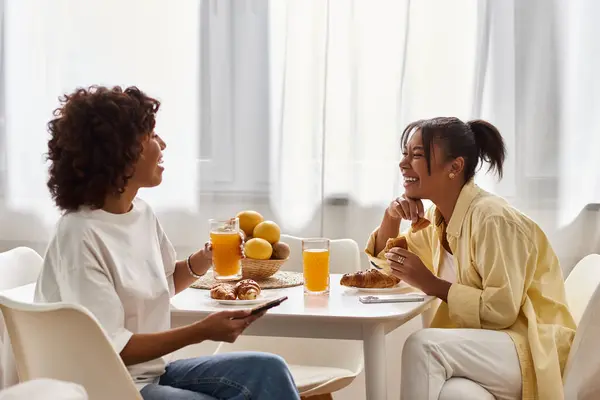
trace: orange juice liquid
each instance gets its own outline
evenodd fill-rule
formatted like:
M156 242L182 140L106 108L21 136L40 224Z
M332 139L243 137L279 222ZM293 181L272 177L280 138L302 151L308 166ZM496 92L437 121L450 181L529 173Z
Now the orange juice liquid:
M325 249L305 249L303 252L303 270L306 289L312 292L321 292L327 290L329 285L329 250Z
M241 251L240 253L241 239L239 233L235 232L211 232L210 236L212 244L212 259L214 269L217 275L224 276L229 276L241 274Z

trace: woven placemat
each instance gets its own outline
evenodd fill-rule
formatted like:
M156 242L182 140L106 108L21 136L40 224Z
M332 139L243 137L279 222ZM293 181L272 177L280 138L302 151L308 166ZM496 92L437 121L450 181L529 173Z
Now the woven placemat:
M290 287L299 286L303 284L303 274L299 272L283 271L279 271L270 277L262 280L256 280L256 281L262 289L278 289ZM203 289L208 290L217 282L214 277L211 269L203 276L190 286L197 289Z

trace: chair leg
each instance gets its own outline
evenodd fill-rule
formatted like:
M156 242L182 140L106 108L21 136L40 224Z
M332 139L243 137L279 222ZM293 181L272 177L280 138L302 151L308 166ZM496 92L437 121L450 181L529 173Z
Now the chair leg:
M301 400L333 400L333 398L332 394L328 393L330 394L325 394L313 396L305 397L301 397Z

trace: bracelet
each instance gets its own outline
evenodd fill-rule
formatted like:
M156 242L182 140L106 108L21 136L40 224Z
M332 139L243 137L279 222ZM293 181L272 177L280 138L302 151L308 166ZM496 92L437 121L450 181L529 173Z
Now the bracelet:
M191 265L191 258L193 254L190 254L186 260L186 264L189 272L190 274L191 275L196 278L199 279L203 277L203 275L199 275L194 272Z

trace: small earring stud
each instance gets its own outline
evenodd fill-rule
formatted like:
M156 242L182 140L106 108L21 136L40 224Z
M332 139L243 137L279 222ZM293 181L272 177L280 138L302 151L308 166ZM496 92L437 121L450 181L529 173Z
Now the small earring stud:
M455 175L454 173L450 173L449 176L450 179L454 179Z

